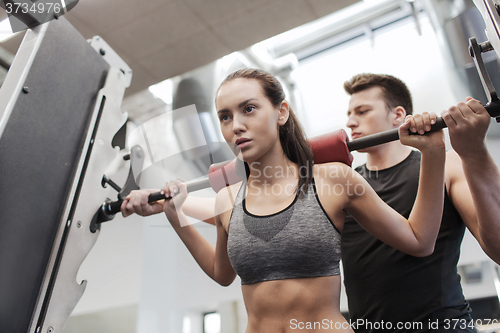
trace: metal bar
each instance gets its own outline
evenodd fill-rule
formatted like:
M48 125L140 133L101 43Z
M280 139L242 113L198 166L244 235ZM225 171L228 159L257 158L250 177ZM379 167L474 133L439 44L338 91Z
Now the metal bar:
M399 136L398 129L394 129L382 132L357 139L347 142L347 146L349 151L353 151L363 149L374 146L398 140ZM436 131L441 129L447 127L443 119L438 117L435 124L432 125L430 132ZM416 133L410 133L411 135Z
M32 30L28 30L11 65L9 70L0 90L0 137L1 137L11 114L16 101L19 95L22 91L23 85L30 70L33 62L36 56L47 31L49 25L42 25Z

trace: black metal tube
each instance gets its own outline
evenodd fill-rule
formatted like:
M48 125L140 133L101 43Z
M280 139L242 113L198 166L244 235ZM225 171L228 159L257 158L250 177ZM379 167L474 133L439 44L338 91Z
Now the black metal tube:
M350 152L351 151L362 149L398 140L399 136L398 129L393 129L347 142L347 146ZM186 182L188 192L196 191L202 189L210 187L209 177L207 176L202 178ZM121 200L106 203L103 208L106 214L112 215L120 212L120 207L123 200ZM438 117L435 124L431 125L431 129L430 132L436 131L448 127L441 117ZM166 199L166 197L159 192L156 192L149 195L148 202L151 203L160 200ZM489 113L491 114L488 103L486 107ZM410 132L410 135L414 135L419 134Z
M122 203L123 203L123 199L119 199L119 200L107 203L105 206L105 213L108 215L113 215L119 212L120 212L120 208Z
M210 187L210 184L208 176L201 178L186 182L187 190L189 192L191 192ZM102 210L103 213L108 216L112 216L119 212L120 212L121 205L124 199L119 199L116 201L108 202L103 205ZM148 198L148 202L150 203L161 200L166 199L166 197L158 191L150 194ZM96 223L101 223L106 221L99 221Z
M350 151L361 149L397 140L399 139L398 129L394 129L392 130L386 131L347 142L347 146ZM210 187L210 183L207 175L206 177L188 182L186 183L188 192L196 191L202 189ZM442 118L438 117L435 124L432 124L430 132L434 131L447 127L444 121ZM166 199L166 197L159 192L156 192L149 195L148 202L151 203L160 200ZM119 206L118 209L115 213L120 211ZM413 135L418 133L409 133Z
M362 149L394 141L399 139L398 128L386 131L364 137L347 142L347 146L350 152L351 151ZM431 129L430 132L436 131L441 129L447 127L444 121L441 117L438 117L435 124L431 125ZM411 135L418 134L410 132Z

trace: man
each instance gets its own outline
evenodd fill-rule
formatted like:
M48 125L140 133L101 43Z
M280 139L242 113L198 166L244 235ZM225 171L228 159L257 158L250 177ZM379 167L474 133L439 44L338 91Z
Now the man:
M485 145L485 135L490 122L489 114L478 101L468 98L466 103L462 103L443 112L442 116L448 127L453 150L448 152L445 171L445 182L446 188L443 217L434 253L428 257L416 258L395 250L372 236L359 226L351 216L347 213L342 236L342 259L344 270L344 281L348 298L350 319L355 323L362 323L353 328L358 332L378 331L382 329L394 332L427 331L434 330L450 332L475 332L469 315L470 309L463 295L457 270L461 244L466 226L470 230L485 252L496 262L500 263L500 198L500 173ZM389 75L359 74L344 83L344 88L351 97L349 104L347 126L352 130L352 139L399 127L407 115L412 113L412 104L410 92L402 81ZM361 150L367 154L367 163L356 169L370 184L384 201L406 217L410 214L418 187L420 153L396 141ZM431 116L425 112L414 120Z

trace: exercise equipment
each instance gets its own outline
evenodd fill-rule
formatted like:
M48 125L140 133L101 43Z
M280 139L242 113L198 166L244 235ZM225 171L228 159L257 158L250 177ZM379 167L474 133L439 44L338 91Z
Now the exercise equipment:
M400 139L398 129L389 130L350 141L346 132L342 129L337 131L309 139L313 152L315 164L319 164L333 162L340 162L351 166L353 158L351 151L360 150ZM208 175L200 179L186 182L188 192L211 187L216 192L225 187L236 183L245 178L245 173L243 163L237 159L214 164L209 168ZM124 197L119 195L118 201L107 202L101 207L102 213L94 222L98 224L112 219L120 210ZM491 85L485 85L485 89L491 89L489 94L490 100L485 106L491 117L495 117L499 122L500 118L500 102L496 96L493 86ZM438 117L432 126L430 132L436 131L447 127L443 119ZM159 192L156 192L149 195L148 201L150 203L154 202L168 198ZM410 132L410 136L417 134Z
M314 157L314 163L319 164L333 162L340 162L345 164L351 166L353 158L351 151L362 149L397 140L399 139L398 129L386 131L350 141L346 132L342 129L310 139L309 142L312 148ZM187 190L189 192L207 188L211 188L216 192L227 186L234 184L245 178L244 163L238 159L229 160L211 165L208 171L208 175L199 179L186 182ZM101 207L91 227L92 232L97 229L96 225L111 220L116 213L120 212L121 205L126 195L121 190L116 201L107 201ZM154 192L148 196L148 202L151 203L168 198L160 192ZM431 132L447 127L442 118L438 118L431 128Z
M337 131L313 138L309 140L313 151L314 159L314 163L318 164L332 162L341 162L351 166L353 160L353 156L350 152L375 146L400 139L398 129L394 129L371 135L350 141L345 131L341 129ZM490 42L478 44L475 38L469 38L469 51L474 60L476 68L479 74L488 101L484 107L489 112L490 116L500 123L500 101L482 60L481 53L488 52L494 49ZM222 188L230 185L242 180L245 174L240 171L238 176L237 160L234 160L221 163L211 166L207 177L202 179L186 183L188 192L199 189L211 187L217 192ZM443 119L438 117L435 124L432 124L430 132L436 131L447 127ZM167 198L159 192L149 195L148 202L150 203ZM119 210L115 203L115 208L109 208L111 212L117 213ZM417 133L410 132L410 136Z
M353 158L351 151L360 150L400 139L398 129L389 130L350 141L346 132L342 129L337 131L309 139L313 152L315 164L319 164L331 162L340 162L351 166ZM216 192L226 186L228 186L244 179L245 174L242 168L242 162L237 159L219 163L211 166L206 177L193 181L186 182L188 192L210 187ZM500 102L496 96L496 93L491 83L484 85L490 100L485 106L491 117L496 118L500 123ZM114 215L120 211L120 207L123 200L120 200L103 205L103 209L110 215ZM433 132L447 127L443 119L438 117L432 126L430 132ZM150 203L165 199L168 199L158 191L149 195L148 202ZM472 48L475 42L476 48L478 43L471 39ZM410 136L417 134L410 132ZM488 82L488 78L484 81Z
M120 150L111 146L115 135L127 120L127 114L120 111L120 105L131 75L130 69L99 36L88 42L80 34L63 16L52 21L28 30L0 90L0 207L0 331L21 333L62 332L66 321L85 290L86 281L77 282L78 269L96 241L99 234L89 232L89 224L95 212L106 198L110 196L109 189L101 185L102 176ZM26 193L30 193L31 199L26 200ZM108 60L114 57L115 62Z

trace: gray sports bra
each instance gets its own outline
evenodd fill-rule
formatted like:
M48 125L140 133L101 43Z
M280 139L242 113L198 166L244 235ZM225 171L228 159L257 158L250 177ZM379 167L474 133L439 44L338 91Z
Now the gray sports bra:
M246 210L244 196L246 189L246 182L240 187L231 216L229 225L227 250L231 264L241 279L243 285L272 280L339 275L340 245L340 234L333 224L324 210L318 198L314 181L302 197L296 196L294 201L287 207L281 211L270 215L261 216L253 215Z

